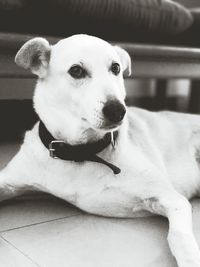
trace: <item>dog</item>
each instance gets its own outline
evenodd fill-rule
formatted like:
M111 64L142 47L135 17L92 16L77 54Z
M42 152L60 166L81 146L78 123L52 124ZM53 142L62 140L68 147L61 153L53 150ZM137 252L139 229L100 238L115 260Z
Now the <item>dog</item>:
M189 199L200 196L200 119L199 115L180 114L166 111L160 112L152 112L133 107L126 107L125 102L126 95L123 76L131 75L131 60L129 54L120 47L114 46L99 38L87 35L78 34L59 41L56 45L50 45L45 38L34 38L25 43L18 52L15 58L16 64L30 71L38 76L33 99L35 109L40 118L31 131L26 132L24 141L18 153L0 173L0 200L2 201L19 195L30 189L47 192L67 201L88 213L110 217L132 218L157 214L167 217L169 221L168 243L179 267L200 267L200 252L192 231L192 211Z

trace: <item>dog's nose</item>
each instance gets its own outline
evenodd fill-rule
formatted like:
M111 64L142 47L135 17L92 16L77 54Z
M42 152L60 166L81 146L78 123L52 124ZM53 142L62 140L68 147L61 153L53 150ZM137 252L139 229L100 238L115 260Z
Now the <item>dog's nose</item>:
M110 122L115 123L119 123L123 118L126 112L125 106L118 101L116 100L111 100L107 101L103 109L103 113L107 120L108 119Z

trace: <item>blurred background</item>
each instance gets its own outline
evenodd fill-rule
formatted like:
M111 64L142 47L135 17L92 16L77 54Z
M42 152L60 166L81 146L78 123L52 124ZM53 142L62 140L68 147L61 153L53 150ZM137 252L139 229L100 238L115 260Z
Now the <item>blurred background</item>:
M0 120L1 126L0 141L22 139L24 131L31 128L37 118L32 106L32 97L36 78L21 70L14 64L14 55L25 41L36 36L43 36L53 42L77 33L85 33L97 36L128 49L132 57L133 69L133 74L131 78L125 80L127 91L127 104L137 106L151 110L171 110L194 113L200 113L200 84L198 80L200 76L200 0L179 0L175 1L163 0L63 0L54 1L50 0L0 0Z

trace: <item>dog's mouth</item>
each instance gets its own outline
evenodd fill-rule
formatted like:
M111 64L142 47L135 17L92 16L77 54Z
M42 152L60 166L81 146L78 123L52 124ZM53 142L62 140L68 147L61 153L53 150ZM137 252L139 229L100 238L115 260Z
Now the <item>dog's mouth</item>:
M105 130L116 130L122 125L122 121L118 122L120 123L110 124L105 124L100 127L100 129Z
M94 129L95 130L99 130L107 132L110 131L116 130L122 125L123 121L123 120L117 123L113 123L109 122L106 120L102 120L100 124L99 122L98 125L94 125L90 123L87 119L82 117L81 120L87 123L89 123L90 127Z

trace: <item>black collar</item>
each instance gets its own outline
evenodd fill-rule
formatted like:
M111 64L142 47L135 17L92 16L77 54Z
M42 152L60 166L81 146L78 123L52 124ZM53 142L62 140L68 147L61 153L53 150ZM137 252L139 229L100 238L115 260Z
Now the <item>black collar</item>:
M78 145L74 145L74 146L68 144L61 140L56 140L50 133L47 129L42 121L40 121L39 126L39 135L41 140L44 145L49 151L50 152L50 156L54 158L58 158L64 160L69 160L77 162L88 161L98 162L107 166L113 170L114 174L118 174L122 171L116 166L104 160L98 156L96 154L102 151L112 143L112 137L111 133L107 133L103 138L96 142ZM116 130L113 134L114 143L116 139L118 135L119 134Z

